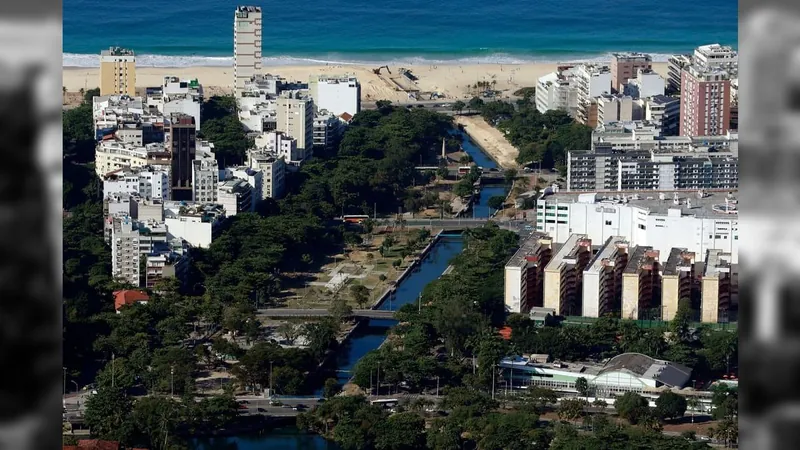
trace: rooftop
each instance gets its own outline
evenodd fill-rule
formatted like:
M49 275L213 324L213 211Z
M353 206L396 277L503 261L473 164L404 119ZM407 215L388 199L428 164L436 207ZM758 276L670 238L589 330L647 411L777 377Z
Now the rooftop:
M628 59L641 59L647 61L652 61L651 55L643 53L637 52L618 52L616 53L612 53L612 57L618 60L623 59L621 60Z
M109 47L109 50L101 50L101 56L135 56L133 50L126 49L121 47Z
M704 278L718 278L725 275L722 274L731 272L731 254L718 249L709 249L706 254L706 261Z
M139 302L144 302L149 301L149 297L144 291L136 290L121 290L113 292L115 308L117 311L124 306L133 304Z
M585 270L585 272L598 272L603 268L609 265L613 265L618 249L628 249L629 244L625 237L621 236L610 236L605 242L600 251L595 254L589 265Z
M613 358L606 363L600 372L600 374L616 371L626 371L643 378L654 379L661 383L670 387L682 387L689 381L692 370L679 364L663 360L658 360L639 353L624 353Z
M534 232L522 242L520 247L510 259L506 265L506 267L522 267L526 264L528 256L535 257L535 256L540 245L540 241L544 240L546 244L552 244L552 239L546 233L538 232Z
M261 7L259 6L237 6L236 12L261 12Z
M643 270L652 270L659 261L659 251L654 249L650 246L637 246L631 254L628 263L625 268L623 273L636 274Z
M666 262L662 267L662 276L677 275L681 272L688 272L692 270L692 266L695 260L695 252L688 252L686 248L672 248Z
M570 372L577 375L588 375L593 377L601 372L603 366L598 364L583 362L567 362L555 361L550 363L542 362L541 355L527 355L525 356L514 356L502 359L499 364L502 368L512 368L516 370L528 371L532 372L543 369L558 370L566 372Z
M575 260L580 247L591 246L591 242L586 234L572 234L555 255L548 264L545 269L546 271L559 270L563 264L575 264Z
M718 191L712 191L704 190L702 197L698 194L693 195L688 191L616 191L607 193L563 192L551 193L545 192L539 200L549 203L556 203L567 204L576 203L638 207L647 210L649 214L676 217L686 216L707 217L721 219L736 220L738 214L737 201L731 192L726 190Z

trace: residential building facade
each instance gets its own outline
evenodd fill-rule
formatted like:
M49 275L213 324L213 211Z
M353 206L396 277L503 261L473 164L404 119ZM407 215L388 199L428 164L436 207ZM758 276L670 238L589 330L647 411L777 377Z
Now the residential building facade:
M237 6L234 15L234 78L233 88L238 98L245 89L245 83L262 70L262 11L260 6Z
M133 51L131 50L118 47L112 47L107 50L101 51L100 58L100 70L99 68L100 80L99 87L101 96L108 95L127 95L131 97L135 96L136 78L136 59Z
M352 75L311 75L309 81L309 92L318 111L326 110L337 116L345 112L354 115L360 112L361 87L357 78Z
M618 92L622 92L624 88L624 84L631 78L636 77L637 71L641 69L647 71L652 70L652 59L650 55L639 53L613 53L611 63L611 77L612 87Z

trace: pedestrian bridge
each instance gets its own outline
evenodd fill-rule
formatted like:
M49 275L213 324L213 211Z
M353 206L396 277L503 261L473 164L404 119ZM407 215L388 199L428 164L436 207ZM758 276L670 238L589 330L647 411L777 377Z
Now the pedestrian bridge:
M266 309L259 309L258 314L263 316L279 318L285 317L290 318L312 318L327 317L332 315L330 311L326 309L297 309L275 308L270 308ZM396 311L363 309L352 310L350 317L356 317L372 319L393 319Z

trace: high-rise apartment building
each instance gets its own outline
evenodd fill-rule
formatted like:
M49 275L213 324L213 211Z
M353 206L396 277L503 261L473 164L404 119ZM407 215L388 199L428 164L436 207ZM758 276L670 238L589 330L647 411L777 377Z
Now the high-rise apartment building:
M100 95L127 95L131 97L135 97L136 76L134 51L118 47L112 47L107 50L101 51L100 60Z
M630 78L634 78L640 69L647 71L652 70L652 59L650 55L639 53L613 53L611 63L611 77L612 87L618 92L622 92L623 86Z
M544 307L555 310L555 314L568 316L581 314L583 272L592 258L592 242L587 235L577 234L572 234L547 265L544 274Z
M169 117L167 146L170 152L171 164L171 200L191 200L193 196L192 188L193 168L196 152L196 130L194 117L183 113L172 113Z
M679 55L672 55L668 60L666 85L667 91L672 94L679 93L681 88L681 76L683 69L691 65L692 63L692 59L691 55L677 54Z
M649 246L637 246L631 255L630 261L624 269L622 276L622 302L621 317L625 319L640 320L662 318L661 313L658 309L661 297L661 284L659 258L660 252Z
M514 313L527 313L534 307L542 307L544 303L544 270L553 255L552 240L544 233L533 232L522 244L505 266L504 288L505 306L507 311Z
M732 281L732 261L731 254L717 249L711 249L706 252L705 271L702 280L701 322L708 323L728 322L728 313L731 303Z
M726 134L730 127L731 86L728 72L720 69L706 70L692 65L683 69L681 81L680 136L716 136Z
M690 252L685 248L671 248L668 258L662 268L661 277L661 311L663 319L669 321L675 317L680 300L684 300L694 303L695 297L699 297L700 287L699 280L695 273L697 269L702 268L702 264L696 264L694 252Z
M238 98L245 89L245 84L262 69L262 11L260 6L238 6L235 11L234 20L234 92Z
M302 154L304 159L312 156L313 146L314 103L311 97L301 91L293 90L281 94L276 101L277 119L276 130L282 132L295 139L297 150Z
M624 236L610 236L589 263L583 274L582 299L582 317L602 317L606 315L616 313L621 310L621 304L623 277L623 273L627 266L629 257L628 250L629 244Z
M248 152L248 165L253 168L260 170L263 174L262 199L271 198L279 198L283 195L285 184L286 164L284 159L275 155L275 153L265 150L254 149Z

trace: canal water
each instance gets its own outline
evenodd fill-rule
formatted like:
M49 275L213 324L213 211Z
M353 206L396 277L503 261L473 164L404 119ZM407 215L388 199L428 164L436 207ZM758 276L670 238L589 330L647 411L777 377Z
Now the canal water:
M489 217L496 211L488 206L488 199L494 196L504 196L508 193L505 185L490 185L482 187L478 202L473 205L473 217L478 218ZM496 162L483 152L480 147L471 140L466 133L460 130L454 130L453 135L459 135L462 139L462 146L464 151L471 156L475 164L487 170L499 167Z
M398 286L394 294L377 307L382 310L396 310L404 305L416 302L426 285L435 280L446 270L453 258L463 250L463 239L461 235L441 235L440 238L414 271L407 276ZM195 450L254 450L258 449L315 450L332 450L340 448L318 435L305 433L293 428L272 430L269 434L200 440L195 442ZM369 352L379 347L385 341L388 331L398 322L391 320L370 320L366 325L359 327L339 349L336 361L338 381L343 384L349 380L353 368L360 359ZM481 149L471 141L463 131L455 130L454 134L462 134L464 150L473 157L474 162L485 169L497 167L496 163L483 153ZM489 198L494 195L506 195L505 186L489 186L482 189L480 200L474 209L474 217L488 217L494 212L487 204ZM315 395L322 395L320 389Z

